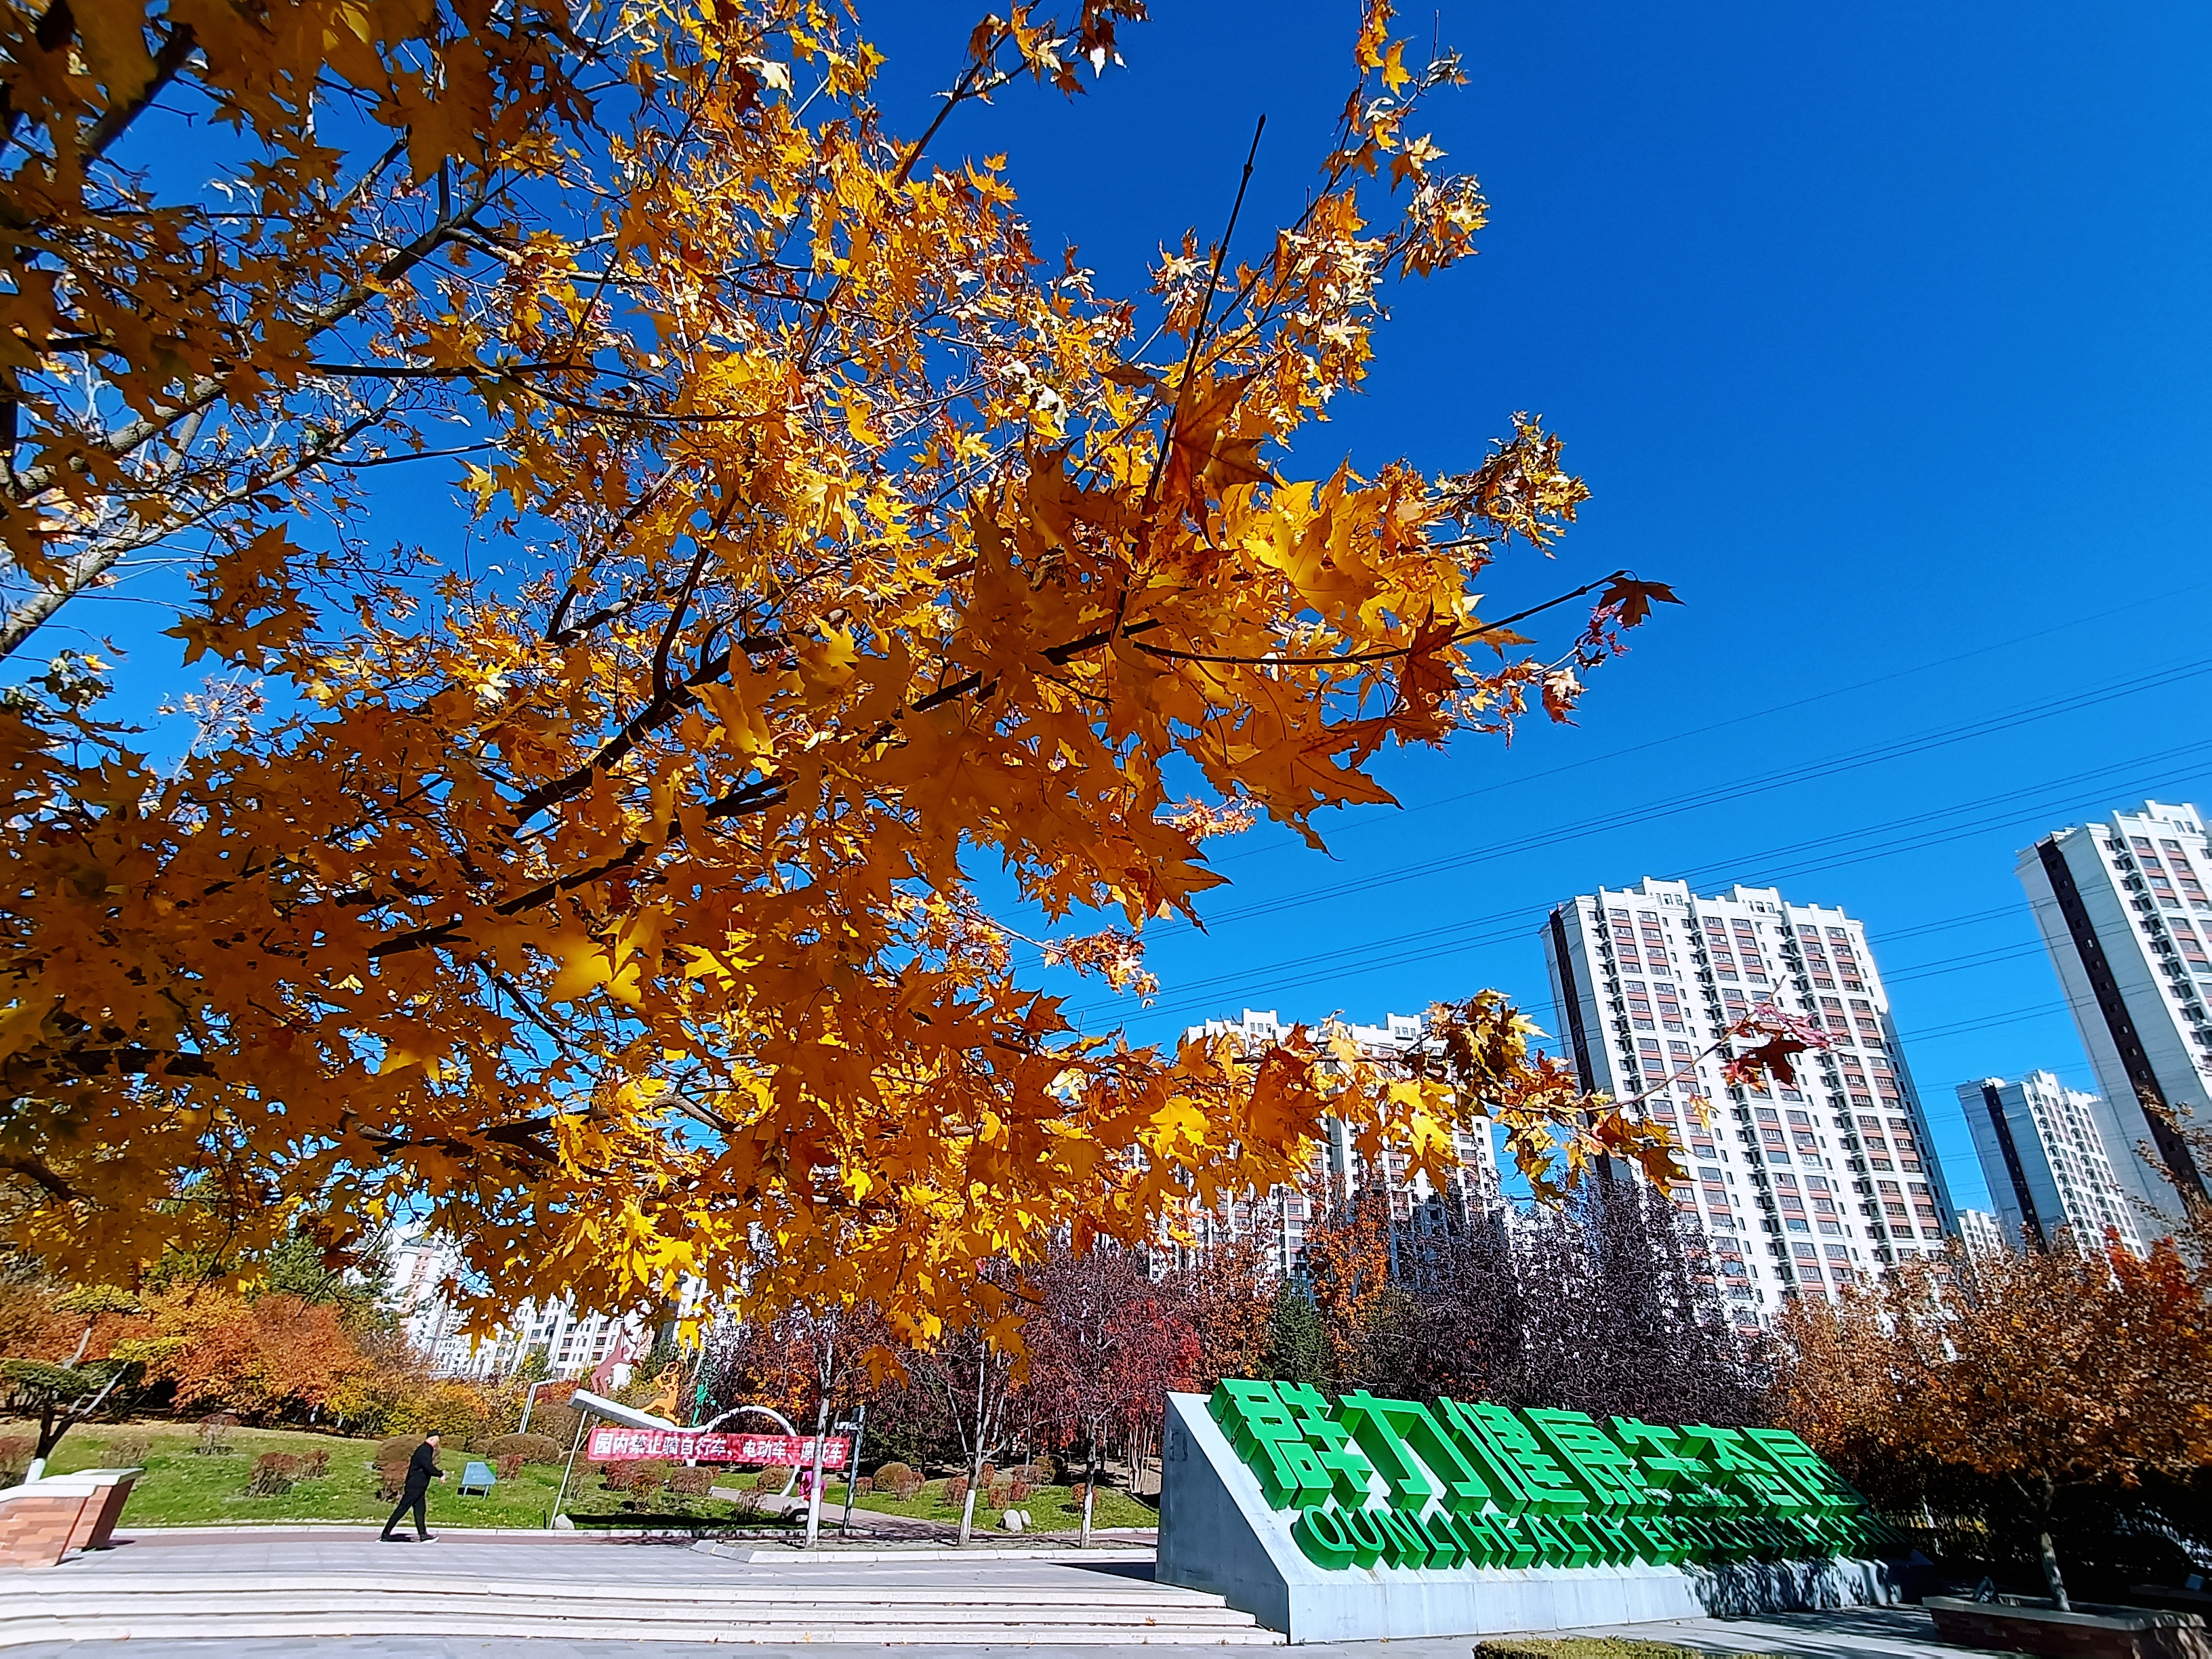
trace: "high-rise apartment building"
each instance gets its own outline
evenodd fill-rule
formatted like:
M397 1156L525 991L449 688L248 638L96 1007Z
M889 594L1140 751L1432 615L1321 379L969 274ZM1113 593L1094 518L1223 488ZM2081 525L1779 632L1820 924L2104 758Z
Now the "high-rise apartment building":
M2110 1229L2130 1249L2142 1252L2140 1216L2120 1184L2098 1127L2104 1103L2092 1094L2064 1088L2051 1073L2039 1070L2014 1082L1991 1078L1956 1086L1996 1211L2013 1237L2037 1248L2048 1247L2064 1229L2076 1247L2098 1248Z
M2191 1152L2183 1127L2212 1128L2212 847L2196 807L2148 802L2138 811L2059 830L2021 854L2017 869L2100 1085L2096 1127L2132 1212L2151 1212L2142 1226L2154 1235L2171 1231L2187 1202L2204 1194L2208 1176Z
M1309 1173L1316 1179L1325 1178L1345 1197L1379 1185L1389 1197L1394 1219L1408 1225L1427 1219L1441 1224L1448 1214L1462 1217L1497 1204L1498 1189L1494 1133L1486 1128L1454 1137L1459 1165L1449 1190L1440 1192L1400 1153L1388 1154L1379 1167L1370 1167L1359 1157L1346 1124L1331 1119ZM1194 1243L1202 1249L1232 1240L1248 1240L1258 1246L1264 1261L1279 1277L1296 1273L1311 1207L1306 1194L1285 1187L1225 1201L1218 1211L1194 1218ZM1329 1028L1346 1034L1368 1054L1405 1053L1426 1040L1425 1018L1391 1013L1382 1026L1314 1022L1308 1028L1316 1035ZM1247 1010L1238 1021L1212 1020L1185 1030L1184 1040L1207 1040L1228 1034L1247 1054L1258 1054L1291 1031L1273 1011Z
M653 1327L641 1312L616 1316L575 1309L565 1302L524 1303L505 1313L493 1328L465 1328L457 1291L463 1257L449 1240L410 1227L402 1229L388 1245L389 1275L383 1297L410 1345L428 1359L436 1376L493 1380L512 1376L536 1359L542 1359L550 1376L566 1378L586 1375L618 1346L635 1358L653 1346ZM705 1305L704 1283L688 1276L680 1282L677 1305L663 1311L669 1320L688 1318Z
M1729 1296L1737 1309L1770 1314L1787 1293L1836 1288L1910 1255L1941 1253L1957 1222L1862 924L1838 908L1788 902L1777 890L1739 886L1723 897L1698 897L1682 883L1647 878L1636 887L1585 895L1553 910L1545 938L1561 1036L1584 1086L1626 1100L1647 1096L1642 1111L1671 1128L1684 1148L1690 1178L1671 1192L1679 1212L1704 1229ZM1798 1085L1730 1090L1721 1075L1726 1029L1762 1003L1818 1023L1832 1036L1832 1050L1798 1055Z
M1962 1207L1956 1212L1960 1241L1968 1257L1999 1256L2017 1248L2017 1234L2008 1234L2003 1222L1992 1212Z

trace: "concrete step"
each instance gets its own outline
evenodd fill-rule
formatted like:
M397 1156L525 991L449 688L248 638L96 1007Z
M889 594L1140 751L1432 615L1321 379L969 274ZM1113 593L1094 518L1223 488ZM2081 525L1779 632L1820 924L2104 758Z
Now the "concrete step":
M1213 1597L1169 1588L1133 1584L1066 1588L948 1583L823 1585L811 1573L798 1582L545 1583L440 1576L226 1572L220 1574L108 1574L73 1583L41 1575L11 1575L0 1600L0 1648L53 1639L443 1635L743 1643L854 1642L924 1644L1052 1641L1097 1644L1278 1644L1282 1638Z
M1255 1629L1231 1631L1164 1625L1139 1629L1023 1620L999 1626L908 1624L854 1626L830 1622L743 1625L626 1620L594 1621L522 1620L495 1616L429 1616L397 1612L374 1616L272 1616L250 1610L193 1618L98 1614L25 1624L12 1620L0 1633L0 1650L44 1641L283 1638L303 1641L337 1637L529 1639L543 1637L568 1640L800 1644L849 1643L883 1645L1027 1644L1041 1641L1110 1648L1157 1645L1242 1646L1280 1644L1279 1634Z
M1229 1609L1218 1596L1141 1583L1085 1585L1078 1595L1058 1586L915 1582L827 1585L811 1576L787 1581L750 1579L723 1584L656 1582L506 1581L489 1578L327 1574L228 1572L218 1575L167 1574L143 1578L105 1574L96 1581L12 1576L0 1607L45 1599L204 1597L226 1601L240 1596L379 1597L392 1595L659 1606L687 1605L740 1611L751 1607L989 1607L1039 1610L1079 1606L1103 1610L1118 1607L1149 1611L1169 1606L1185 1614L1215 1613L1237 1620L1249 1617Z

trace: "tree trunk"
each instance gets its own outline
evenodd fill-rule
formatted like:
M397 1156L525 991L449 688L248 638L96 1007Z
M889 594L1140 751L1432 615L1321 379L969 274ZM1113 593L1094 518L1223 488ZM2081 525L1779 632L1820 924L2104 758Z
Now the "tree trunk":
M2051 1527L2055 1498L2054 1483L2046 1476L2043 1485L2038 1538L2041 1566L2055 1607L2060 1612L2071 1612L2071 1607L2051 1536Z
M971 1461L959 1532L959 1543L964 1547L971 1540L974 1515L977 1498L977 1486L980 1482L983 1455L981 1438L979 1435Z
M1096 1487L1099 1476L1099 1439L1095 1423L1089 1436L1085 1493L1082 1504L1079 1547L1088 1547L1091 1539Z
M26 1483L42 1479L48 1461L74 1419L64 1408L50 1405L41 1413L34 1455L27 1466L24 1477Z
M2038 1533L2041 1566L2055 1607L2060 1612L2071 1612L2071 1607L2047 1522Z
M823 1462L823 1443L829 1419L829 1407L826 1395L818 1404L817 1419L811 1464L805 1547L810 1550L815 1547L819 1538Z

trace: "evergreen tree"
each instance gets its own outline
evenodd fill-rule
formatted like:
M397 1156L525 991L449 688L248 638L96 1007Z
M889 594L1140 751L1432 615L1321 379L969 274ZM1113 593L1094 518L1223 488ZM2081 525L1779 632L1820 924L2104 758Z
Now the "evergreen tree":
M1267 1362L1268 1376L1277 1380L1312 1383L1332 1382L1331 1344L1322 1315L1306 1286L1287 1279L1278 1286L1272 1306Z

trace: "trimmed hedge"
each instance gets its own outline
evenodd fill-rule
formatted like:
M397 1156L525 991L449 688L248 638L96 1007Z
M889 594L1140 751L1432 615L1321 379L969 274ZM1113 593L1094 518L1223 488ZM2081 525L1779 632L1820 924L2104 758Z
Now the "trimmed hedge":
M1510 1638L1480 1642L1474 1650L1474 1659L1710 1659L1703 1650L1668 1643L1616 1638ZM1733 1659L1776 1659L1772 1655L1741 1655Z
M511 1433L493 1437L485 1444L484 1454L495 1461L518 1456L523 1464L550 1464L563 1462L567 1454L567 1448L550 1436L530 1433Z

